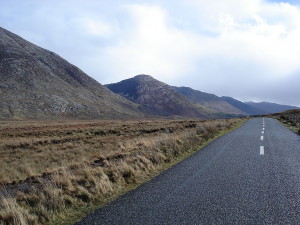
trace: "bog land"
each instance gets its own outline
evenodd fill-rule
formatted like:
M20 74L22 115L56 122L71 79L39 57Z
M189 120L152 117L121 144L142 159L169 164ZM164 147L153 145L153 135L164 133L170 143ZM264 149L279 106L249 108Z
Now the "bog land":
M175 163L190 155L215 138L241 125L245 119L225 119L220 120L162 120L132 121L59 121L0 121L0 188L0 224L69 224L75 221L91 210L104 204L124 192L144 182Z

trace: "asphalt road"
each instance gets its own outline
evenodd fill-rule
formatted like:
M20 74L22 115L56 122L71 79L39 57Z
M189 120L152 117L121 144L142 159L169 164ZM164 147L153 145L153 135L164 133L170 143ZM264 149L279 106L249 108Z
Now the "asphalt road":
M78 225L109 224L212 224L300 224L300 137L286 128L277 121L272 119L264 119L265 126L263 131L263 118L251 119L240 128L214 141L202 150L134 190L122 196L118 199L84 218Z

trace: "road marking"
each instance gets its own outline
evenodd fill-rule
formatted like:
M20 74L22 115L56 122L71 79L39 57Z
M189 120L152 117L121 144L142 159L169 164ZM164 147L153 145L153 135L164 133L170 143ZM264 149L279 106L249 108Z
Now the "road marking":
M264 136L261 136L260 140L263 140L264 138Z
M260 146L260 155L264 155L264 146Z
M264 155L264 146L260 146L260 155ZM264 134L265 126L265 122L263 117L263 123L262 134ZM264 140L264 136L262 135L260 138L261 142L262 141Z

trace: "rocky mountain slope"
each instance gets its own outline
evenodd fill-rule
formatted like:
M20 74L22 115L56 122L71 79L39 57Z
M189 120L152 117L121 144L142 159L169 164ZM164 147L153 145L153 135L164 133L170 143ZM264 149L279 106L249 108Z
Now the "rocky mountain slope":
M209 108L211 108L219 112L221 112L229 114L245 114L245 112L244 112L230 104L224 100L217 96L213 94L210 94L196 90L193 89L188 87L174 87L176 91L184 95L188 98L195 103L196 103L200 104Z
M6 30L0 27L0 118L37 118L41 119L54 118L58 119L67 118L87 119L106 118L113 118L142 117L143 115L139 109L139 106L112 92L87 75L77 67L71 64L56 54L47 50L41 48Z
M261 115L266 114L266 112L252 106L246 104L231 97L226 97L224 96L220 98L222 99L230 104L235 107L244 112L243 114L246 115Z
M260 103L252 102L245 102L245 104L246 104L261 110L267 113L277 113L282 112L288 110L295 109L299 109L299 108L295 106L283 105L274 103L266 102L258 102Z
M121 81L117 83L111 84L106 85L110 90L132 101L141 105L143 110L151 114L163 116L176 116L200 118L212 118L215 111L199 104L194 103L186 97L178 92L172 87L164 83L159 81L148 75L139 75L132 78Z

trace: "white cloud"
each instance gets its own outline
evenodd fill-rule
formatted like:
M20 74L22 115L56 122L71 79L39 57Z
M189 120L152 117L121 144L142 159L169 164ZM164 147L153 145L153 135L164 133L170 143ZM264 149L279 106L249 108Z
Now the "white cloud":
M182 32L169 24L167 13L159 7L146 5L132 5L127 7L131 17L132 24L132 28L126 33L125 38L121 39L118 44L107 49L107 54L110 58L118 67L116 67L116 74L123 74L132 75L142 73L152 74L152 75L167 79L185 74L189 71L189 67L193 67L193 58L198 54L195 50L195 45L197 37L191 33L187 32Z
M295 51L297 44L296 40L299 33L300 26L294 21L300 21L300 13L299 9L286 3L276 4L272 4L261 1L246 1L230 0L229 5L235 5L235 7L229 7L225 4L207 4L202 7L201 0L199 6L200 14L208 9L205 6L209 7L209 13L214 12L214 26L212 26L217 35L212 38L216 47L209 49L219 55L225 53L224 58L235 58L238 62L241 57L256 62L269 69L272 74L280 76L289 74L300 69L299 64L299 49ZM279 21L274 20L279 13L283 19ZM221 1L212 1L216 3Z
M83 26L85 27L87 32L93 35L98 36L104 36L111 35L113 31L112 30L111 26L110 26L102 21L97 21L90 19L83 19L82 22Z

